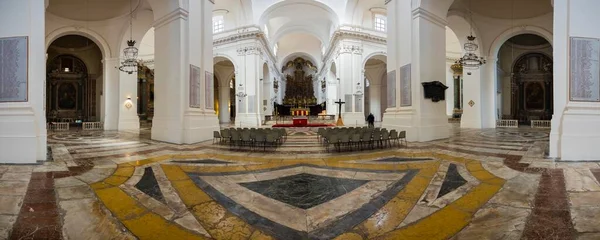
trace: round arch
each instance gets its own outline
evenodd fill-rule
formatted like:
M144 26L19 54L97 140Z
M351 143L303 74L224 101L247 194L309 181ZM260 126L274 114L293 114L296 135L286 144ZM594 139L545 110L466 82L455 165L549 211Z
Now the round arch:
M283 65L287 63L289 61L294 59L298 57L301 57L306 58L306 59L311 61L315 66L319 66L320 64L313 56L307 53L301 52L293 52L282 58L283 61L280 62L279 65L280 63L279 69L283 67Z
M490 57L496 58L502 45L511 38L518 35L525 34L532 34L537 35L546 39L551 46L553 46L553 36L551 32L543 28L535 26L518 26L506 30L496 37L490 46L489 52L488 53Z
M233 73L234 76L237 70L238 69L236 64L230 56L224 55L213 56L213 71L216 77L216 75L218 75L214 69L214 65L215 65L220 62L227 61L231 62L232 63L234 68ZM222 81L228 81L232 78L229 76L220 76L219 80ZM220 82L225 85L229 84L229 82Z
M459 41L461 48L466 42L467 36L471 35L471 31L473 31L473 35L478 38L475 39L477 45L480 46L476 52L477 55L482 55L483 49L483 45L481 36L478 29L476 25L470 23L464 13L459 11L449 11L446 19L448 23L447 26L455 34Z
M453 4L454 0L413 0L412 3L412 8L413 10L418 9L423 9L437 16L445 19L447 15L449 9L452 4Z
M187 7L190 3L184 4L185 0L147 0L147 1L150 5L152 9L154 17L155 22L156 21L160 20L167 15L171 14L173 12L182 10L187 11Z
M320 36L310 29L310 27L306 26L291 26L285 25L280 28L284 29L286 30L280 31L279 31L272 37L273 41L273 43L276 43L280 41L280 39L289 34L296 33L303 33L311 36L315 38L321 42L322 43L327 43L323 37L324 36Z
M339 17L335 11L325 4L318 1L306 0L285 0L287 1L282 1L274 4L270 6L263 12L258 21L261 26L264 25L269 15L273 12L280 8L292 5L299 4L304 4L314 6L320 8L328 13L329 17L333 22L335 26L339 25Z
M364 58L361 66L364 68L366 65L366 64L370 59L375 58L382 61L387 64L387 53L382 51L379 51L371 53Z
M69 27L65 27L57 29L48 34L45 39L46 45L45 47L47 52L50 45L57 39L64 36L69 35L77 35L85 37L93 41L100 49L102 53L103 59L107 59L112 57L110 46L106 40L99 34L89 29L79 28L80 29L70 26Z
M230 61L234 65L234 69L238 70L238 65L234 59L236 59L227 54L223 53L218 53L213 56L213 65L219 62L224 61Z

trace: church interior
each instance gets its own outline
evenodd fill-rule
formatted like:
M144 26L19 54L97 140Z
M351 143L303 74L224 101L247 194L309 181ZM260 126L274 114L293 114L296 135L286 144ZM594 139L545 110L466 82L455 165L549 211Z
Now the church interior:
M600 147L600 29L593 24L600 21L600 1L589 0L0 0L0 239L332 239L336 240L385 239L600 239Z

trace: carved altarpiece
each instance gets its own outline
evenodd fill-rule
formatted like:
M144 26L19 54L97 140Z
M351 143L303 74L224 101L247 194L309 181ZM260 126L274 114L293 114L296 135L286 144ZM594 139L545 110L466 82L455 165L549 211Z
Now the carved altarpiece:
M540 53L530 53L518 58L513 67L513 73L511 83L512 92L511 95L511 114L513 119L517 119L523 123L527 123L532 120L550 120L553 112L553 84L552 59L545 55Z
M54 122L96 121L96 80L94 76L89 75L85 63L80 59L74 56L68 55L60 55L49 61L47 68L46 107L47 121Z

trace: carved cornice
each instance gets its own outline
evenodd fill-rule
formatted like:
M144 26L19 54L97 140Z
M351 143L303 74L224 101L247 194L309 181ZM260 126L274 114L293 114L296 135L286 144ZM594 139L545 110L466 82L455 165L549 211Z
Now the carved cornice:
M189 15L188 11L182 8L178 8L173 11L167 14L154 22L154 28L157 29L173 21L180 19L187 20Z
M213 47L216 47L228 44L234 44L246 40L251 40L258 41L260 44L253 46L241 47L237 49L238 55L248 55L253 54L260 55L262 59L268 61L270 66L269 67L276 70L277 59L272 51L269 43L261 29L257 26L253 25L248 25L216 34L214 35L218 38L213 39ZM283 75L278 71L274 71L279 79L283 79ZM217 37L222 36L224 37Z
M343 44L339 50L340 55L341 54L346 53L358 54L362 54L363 50L363 49L361 46L353 44Z
M412 11L412 17L413 19L422 18L443 28L445 28L448 24L446 20L427 10L422 8L417 8Z
M238 56L249 55L261 55L262 53L262 47L258 46L244 46L246 47L241 47L237 49Z

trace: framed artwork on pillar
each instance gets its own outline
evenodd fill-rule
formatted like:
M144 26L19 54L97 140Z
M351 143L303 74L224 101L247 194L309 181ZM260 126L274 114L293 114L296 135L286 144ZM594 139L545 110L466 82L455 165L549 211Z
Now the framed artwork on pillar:
M205 109L214 109L214 91L213 87L214 81L213 73L206 71L205 72Z
M5 102L28 102L28 36L23 36L21 37L16 37L0 38L0 103Z
M396 107L396 70L387 73L387 106L390 107Z
M412 106L412 102L411 81L411 64L403 65L400 69L400 89L401 87L400 106L403 107Z
M587 102L600 102L600 39L592 38L570 37L570 47L569 56L570 60L569 69L569 89L570 101Z
M201 71L200 67L195 66L191 64L190 65L190 85L189 89L190 103L190 108L200 108L201 106L200 99L201 83L200 78L201 80Z

